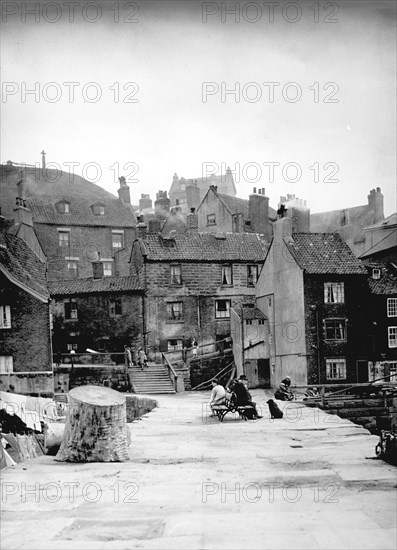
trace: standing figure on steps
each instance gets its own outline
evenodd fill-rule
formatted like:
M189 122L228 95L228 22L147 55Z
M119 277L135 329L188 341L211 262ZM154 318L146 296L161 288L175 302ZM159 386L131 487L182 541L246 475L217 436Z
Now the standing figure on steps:
M138 364L141 368L142 370L145 368L147 368L147 358L146 354L142 348L139 348L138 353Z

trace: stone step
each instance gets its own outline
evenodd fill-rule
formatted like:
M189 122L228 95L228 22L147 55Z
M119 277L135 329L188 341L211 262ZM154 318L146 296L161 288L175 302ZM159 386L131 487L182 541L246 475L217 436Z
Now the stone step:
M330 414L336 414L342 417L353 418L372 416L376 417L377 416L389 415L389 409L386 407L374 407L370 408L368 407L366 408L355 408L329 409Z

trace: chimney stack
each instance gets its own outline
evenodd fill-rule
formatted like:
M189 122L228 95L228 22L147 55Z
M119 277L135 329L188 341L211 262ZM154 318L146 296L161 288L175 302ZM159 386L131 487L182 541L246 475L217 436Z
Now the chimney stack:
M151 234L156 234L161 232L161 228L162 222L158 219L150 219L148 222L148 233Z
M265 235L269 239L272 234L272 228L269 219L269 198L262 194L256 194L256 188L254 188L254 192L249 197L249 201L248 216L251 223L251 228L253 232Z
M144 216L141 215L139 218L139 222L137 226L136 227L136 233L138 238L145 240L147 235L147 226L144 220Z
M191 208L190 212L187 216L186 218L187 222L187 232L190 233L198 233L198 216L195 210L195 208Z
M120 188L118 190L119 199L125 204L131 204L130 191L130 189L126 182L126 178L124 176L120 176L122 177L119 177Z
M32 214L30 210L26 204L25 191L25 173L21 170L19 175L19 179L17 185L17 189L16 206L14 209L15 216L14 220L15 224L23 224L32 228L33 228L33 223Z
M165 219L170 210L170 200L167 196L167 191L158 191L156 195L156 200L154 204L155 206L155 216L162 220L166 220Z
M383 219L384 219L384 198L380 188L378 186L376 189L372 189L368 197L368 202L369 208L373 211L374 215L373 223L375 223Z
M46 162L45 158L46 152L45 154L44 148L41 153L42 157L42 169L44 170L46 167Z
M153 206L152 203L152 201L149 194L141 194L141 198L139 200L139 209L140 211L145 210L151 210Z

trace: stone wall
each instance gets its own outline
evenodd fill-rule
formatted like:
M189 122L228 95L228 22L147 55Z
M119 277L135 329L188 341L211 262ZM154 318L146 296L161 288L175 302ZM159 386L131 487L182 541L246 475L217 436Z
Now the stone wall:
M0 375L0 391L10 392L23 395L27 395L43 397L53 397L54 393L53 371L47 371L45 372L20 372Z

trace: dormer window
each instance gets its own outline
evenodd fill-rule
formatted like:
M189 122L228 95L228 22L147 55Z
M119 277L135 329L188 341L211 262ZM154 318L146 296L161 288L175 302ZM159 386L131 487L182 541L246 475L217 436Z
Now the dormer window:
M61 201L57 203L56 203L55 207L56 207L57 212L62 214L66 214L70 213L70 203L67 201Z
M372 278L375 279L380 279L381 275L381 270L378 268L373 268L372 271Z
M94 215L104 215L105 213L105 205L101 203L98 203L91 206L91 209Z

